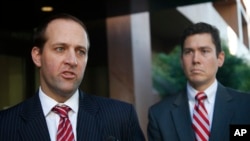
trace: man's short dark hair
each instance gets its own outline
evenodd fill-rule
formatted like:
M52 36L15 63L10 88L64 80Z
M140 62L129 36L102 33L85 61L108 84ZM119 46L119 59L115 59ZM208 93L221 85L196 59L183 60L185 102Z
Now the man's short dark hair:
M217 57L218 55L222 50L219 30L214 26L211 25L203 22L198 22L200 23L192 24L192 25L187 27L184 31L181 37L181 49L183 52L184 43L187 37L192 35L197 34L207 33L211 35L212 39L213 42L216 48L216 51Z

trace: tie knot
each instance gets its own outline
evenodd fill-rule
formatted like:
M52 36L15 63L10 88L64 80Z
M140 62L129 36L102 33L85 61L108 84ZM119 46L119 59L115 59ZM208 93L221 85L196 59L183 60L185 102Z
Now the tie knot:
M201 102L207 98L206 94L204 92L200 92L196 94L195 99L199 102Z
M59 115L59 116L64 118L67 117L68 117L68 113L71 109L71 108L65 105L60 106L56 105L57 106L53 107L52 111L53 111Z

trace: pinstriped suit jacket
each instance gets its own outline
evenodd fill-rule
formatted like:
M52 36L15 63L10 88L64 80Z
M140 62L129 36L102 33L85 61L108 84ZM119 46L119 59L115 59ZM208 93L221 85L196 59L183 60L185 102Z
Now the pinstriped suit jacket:
M148 136L149 141L195 141L195 135L192 126L192 122L190 114L188 100L187 96L186 91L172 96L167 97L163 100L149 108L149 113ZM218 82L218 88L216 94L213 117L211 128L209 141L229 141L230 133L229 135L230 128L230 124L246 124L250 125L250 94L244 93L225 87Z
M132 105L120 101L114 100L108 98L100 97L89 95L80 91L79 106L79 111L77 121L77 141L105 141L110 135L116 138L120 141L145 141L142 131L139 125L136 113ZM36 95L29 99L19 104L8 109L4 110L0 112L0 141L49 141L50 138L45 118L42 109L38 93Z

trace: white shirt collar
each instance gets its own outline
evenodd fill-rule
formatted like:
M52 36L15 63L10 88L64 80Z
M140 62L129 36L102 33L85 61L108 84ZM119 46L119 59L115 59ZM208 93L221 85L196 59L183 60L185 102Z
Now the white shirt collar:
M69 106L72 110L75 114L76 113L78 112L79 98L79 91L77 90L67 101L63 103L59 103L50 97L45 94L42 90L40 86L39 89L39 96L41 103L44 115L45 115L45 117L50 113L52 108L56 105L58 104L61 105L63 104Z
M216 79L215 80L212 84L213 85L211 85L205 90L204 91L204 92L207 96L207 100L209 104L210 102L214 101L217 89L218 83ZM187 89L188 99L192 101L195 101L195 95L199 92L191 86L190 83L187 83Z

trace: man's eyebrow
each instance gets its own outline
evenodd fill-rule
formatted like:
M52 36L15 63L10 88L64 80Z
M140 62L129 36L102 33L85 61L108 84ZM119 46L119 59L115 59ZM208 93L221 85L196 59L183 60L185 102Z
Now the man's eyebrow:
M202 49L212 49L212 47L208 46L202 46L198 48Z
M82 48L87 50L89 48L86 46L82 45L78 45L75 47L80 48Z

